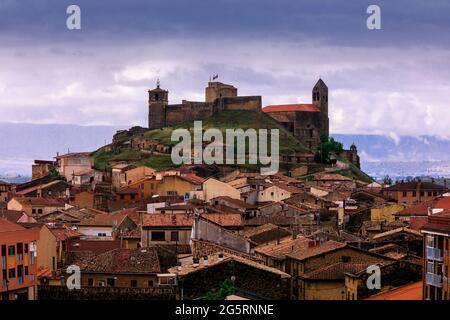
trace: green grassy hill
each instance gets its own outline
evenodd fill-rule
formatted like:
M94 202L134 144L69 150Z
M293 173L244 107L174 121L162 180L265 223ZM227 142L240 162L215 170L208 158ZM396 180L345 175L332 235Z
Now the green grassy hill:
M216 128L222 131L225 141L225 130L240 128L244 130L252 128L256 130L263 129L279 129L280 139L280 155L289 154L299 151L304 152L309 151L292 134L281 125L270 117L265 114L252 111L240 110L224 110L206 119L202 120L203 129ZM102 170L109 168L109 161L125 161L139 165L144 165L159 170L166 168L174 167L170 155L162 155L152 154L148 151L143 151L131 149L125 150L121 152L106 152L105 148L101 148L94 154L95 164L95 168ZM165 145L172 146L176 145L179 141L171 141L171 135L174 130L180 128L188 129L193 133L194 121L189 121L170 127L165 127L160 129L150 130L143 133L138 131L136 135L141 137L143 135L146 139L159 141ZM350 172L353 177L361 180L371 182L371 178L349 162L345 160L350 166ZM302 164L284 163L280 161L280 171L287 172ZM254 165L247 164L243 165L232 165L238 167L254 170L259 170L260 165Z
M252 128L256 130L263 129L279 129L280 139L280 155L287 154L298 151L307 151L307 149L288 131L281 125L265 114L251 111L241 110L225 110L203 120L203 129L216 128L222 131L225 140L225 133L226 129L235 129L240 128L244 130ZM127 150L118 153L105 151L105 148L100 148L95 154L95 168L103 170L109 168L108 161L126 161L142 165L150 166L156 169L163 169L173 166L169 155L153 155L148 152L136 150ZM178 141L171 141L171 135L173 130L180 128L188 129L193 133L194 121L188 121L171 127L165 127L160 129L150 130L142 134L146 139L158 141L166 145L171 146L177 145ZM247 167L256 169L259 166L244 165Z

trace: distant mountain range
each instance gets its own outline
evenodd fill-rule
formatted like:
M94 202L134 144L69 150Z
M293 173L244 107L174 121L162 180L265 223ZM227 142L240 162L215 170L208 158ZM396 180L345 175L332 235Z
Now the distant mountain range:
M25 124L19 123L0 123L0 178L9 178L19 175L29 176L31 172L31 165L34 159L51 159L58 153L82 151L93 151L105 144L110 143L113 135L117 131L127 127L99 126L57 125L52 124L48 125ZM361 158L362 168L370 175L377 177L388 175L395 177L423 175L441 176L450 175L450 140L432 136L422 136L418 137L406 136L361 135L333 134L334 139L342 142L345 148L349 148L352 143L356 145Z

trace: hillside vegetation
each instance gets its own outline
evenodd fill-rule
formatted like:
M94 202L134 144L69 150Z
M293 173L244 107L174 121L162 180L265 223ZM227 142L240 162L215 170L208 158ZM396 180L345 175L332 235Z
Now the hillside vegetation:
M202 119L203 130L214 128L218 129L222 132L224 139L224 144L226 139L225 133L226 129L236 129L240 128L246 130L252 128L256 130L263 129L279 129L280 139L280 155L290 154L294 152L306 152L309 150L301 144L293 135L280 124L265 114L251 111L241 110L224 110L206 119ZM174 167L170 155L153 153L145 150L128 149L119 152L105 151L105 148L100 148L94 155L95 162L94 167L101 170L109 169L109 162L125 161L133 164L149 166L157 170ZM187 121L176 125L153 130L149 130L143 133L145 139L158 141L163 144L172 147L178 143L178 141L171 141L171 137L173 130L181 128L190 130L193 138L194 121ZM356 167L349 163L351 170L346 174L364 181L371 181L371 178ZM302 164L280 162L280 171L287 172ZM240 165L236 164L231 166L254 170L260 170L260 164L253 165L249 164ZM142 137L142 133L135 135L129 138L138 137Z

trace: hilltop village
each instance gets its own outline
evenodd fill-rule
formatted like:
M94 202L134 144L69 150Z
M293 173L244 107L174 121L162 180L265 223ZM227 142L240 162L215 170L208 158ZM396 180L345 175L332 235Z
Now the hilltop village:
M357 148L331 150L324 162L316 156L329 141L328 88L320 79L312 88L312 103L262 106L262 96L239 96L234 86L211 81L206 88L204 102L183 101L176 105L168 105L168 91L158 87L148 91L149 128L136 127L115 133L112 143L94 151L61 154L50 160L36 160L32 166L32 180L21 185L0 181L0 243L1 249L0 300L25 299L54 300L71 299L250 300L310 300L415 299L448 300L448 260L450 225L450 195L447 185L417 180L380 183L374 181L360 170ZM252 166L210 166L201 164L174 166L170 161L172 143L169 137L172 129L195 120L203 120L204 125L221 128L279 128L281 132L281 166L279 174L262 175ZM71 290L67 285L74 267L80 270L80 287ZM380 272L379 285L369 286L374 269Z

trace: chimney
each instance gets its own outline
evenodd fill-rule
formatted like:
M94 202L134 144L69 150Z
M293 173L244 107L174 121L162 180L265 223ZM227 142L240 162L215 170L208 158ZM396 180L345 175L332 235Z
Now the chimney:
M318 243L314 240L310 240L308 243L308 248L311 248L316 246L317 244Z
M199 266L199 258L193 258L193 261L192 266L195 268Z

